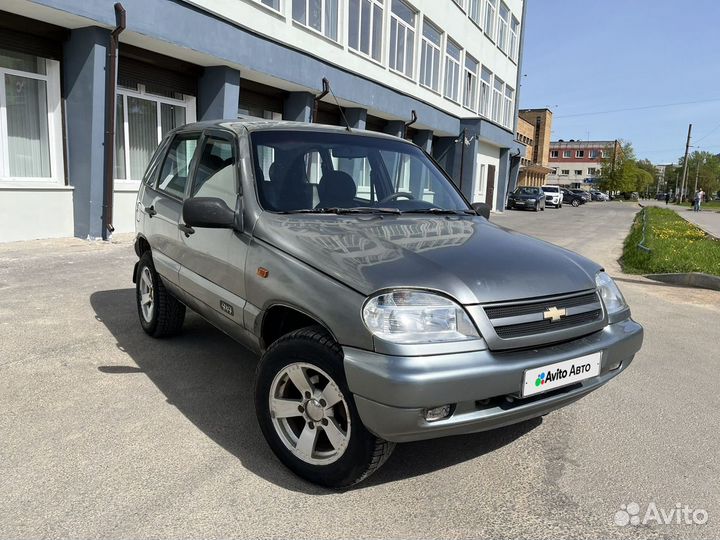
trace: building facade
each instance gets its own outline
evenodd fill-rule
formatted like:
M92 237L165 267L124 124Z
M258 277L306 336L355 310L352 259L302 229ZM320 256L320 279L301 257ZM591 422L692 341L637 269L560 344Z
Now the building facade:
M550 143L552 120L552 111L546 109L525 109L519 111L517 139L527 146L525 157L521 159L521 164L518 181L519 186L539 187L545 184L547 175L553 171L549 167Z
M518 77L523 37L525 0L122 0L128 25L120 34L115 78L106 77L112 32L119 23L111 0L5 0L0 10L0 241L55 237L107 238L111 227L118 232L132 232L136 193L147 162L162 136L174 127L197 120L230 119L243 115L342 125L338 103L352 128L381 131L410 139L436 158L471 202L484 201L501 211L508 190L516 184L523 147L516 139ZM114 110L114 159L111 163L103 141ZM325 78L333 90L316 103Z
M576 140L564 141L563 140L550 142L550 151L549 166L552 170L547 179L547 184L558 184L570 188L589 189L596 182L599 175L603 159L610 156L615 152L621 151L619 141L582 141Z

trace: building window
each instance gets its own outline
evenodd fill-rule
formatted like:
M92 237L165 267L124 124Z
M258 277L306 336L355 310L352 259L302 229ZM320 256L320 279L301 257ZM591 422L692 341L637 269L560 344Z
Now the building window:
M485 13L485 32L488 37L493 40L495 39L496 13L497 0L487 0L486 8Z
M505 94L504 113L503 122L506 127L510 128L512 127L514 108L514 89L507 85L505 87Z
M497 43L500 49L507 53L508 53L507 44L508 46L508 35L510 12L508 7L501 1L499 11L498 26L497 39Z
M416 13L402 0L392 0L390 38L390 51L389 66L390 68L403 74L408 77L412 77L413 73L413 60Z
M0 49L0 178L4 180L59 181L62 176L62 138L60 108L59 62L8 50Z
M469 10L468 12L469 16L476 24L481 25L482 13L481 7L482 5L482 0L469 0Z
M588 167L588 174L589 176L593 176L597 174L597 168L590 167L589 169Z
M575 170L574 172L576 176L582 176L583 172L582 170Z
M116 122L114 178L121 180L141 180L152 155L159 143L167 132L184 124L195 121L195 98L181 94L171 93L165 96L154 95L146 92L143 85L139 85L134 89L119 88L116 101Z
M589 153L589 157L593 159L594 159L598 158L599 154L599 151L597 150L590 150Z
M483 66L481 73L480 107L480 114L490 119L491 88L492 82L492 72Z
M441 59L441 32L426 20L423 23L423 32L421 42L421 55L420 78L420 83L425 86L439 92L440 57Z
M604 159L605 158L607 157L607 152L605 150L601 150L600 153L600 157Z
M563 153L563 158L571 158L572 156L572 152L569 150L564 150Z
M477 86L479 62L466 53L465 59L463 105L467 108L475 111L477 107Z
M520 24L518 20L513 16L512 17L510 27L510 42L509 53L512 59L517 62L519 57L519 28Z
M453 0L455 4L459 7L464 11L465 11L465 0Z
M559 156L559 151L555 150L551 150L550 153L550 157L553 158L558 158Z
M383 25L383 5L382 0L349 0L348 23L348 39L350 48L365 54L377 61L381 61L381 56Z
M492 120L499 124L502 122L503 116L503 102L504 86L504 82L495 75L492 108Z
M292 11L292 16L294 20L307 27L320 33L333 40L337 41L338 37L338 0L293 0Z
M578 158L584 158L584 154L585 154L584 150L577 150L575 154L575 157Z
M460 101L459 97L460 85L460 65L461 51L460 47L448 39L446 47L445 66L445 96L451 100L456 102Z
M274 10L279 12L280 10L280 0L260 0L262 4Z
M562 175L566 176L569 175L570 171L566 169L562 169L564 170L561 170L561 175Z

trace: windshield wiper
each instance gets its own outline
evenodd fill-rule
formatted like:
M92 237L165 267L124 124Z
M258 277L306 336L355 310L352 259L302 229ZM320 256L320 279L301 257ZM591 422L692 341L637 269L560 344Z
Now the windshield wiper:
M426 208L424 209L415 209L407 210L402 212L403 214L412 213L423 213L439 215L476 215L476 212L469 210L454 210L439 208Z
M350 214L400 214L400 209L390 208L358 207L347 208L333 207L326 208L302 209L280 212L286 214L300 214L304 213L315 214L335 214L339 215Z

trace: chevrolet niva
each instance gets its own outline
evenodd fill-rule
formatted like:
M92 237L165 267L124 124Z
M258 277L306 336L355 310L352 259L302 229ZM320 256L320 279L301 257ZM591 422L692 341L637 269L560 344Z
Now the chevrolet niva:
M270 448L287 467L307 480L330 487L346 487L364 479L384 463L396 443L483 431L538 417L587 395L627 368L643 341L643 328L633 320L620 290L600 266L577 254L491 224L487 207L469 205L445 173L416 145L388 135L333 127L251 119L191 124L170 132L159 145L147 168L137 199L134 279L140 323L148 335L165 338L180 331L187 306L261 357L255 379L255 405L258 422Z

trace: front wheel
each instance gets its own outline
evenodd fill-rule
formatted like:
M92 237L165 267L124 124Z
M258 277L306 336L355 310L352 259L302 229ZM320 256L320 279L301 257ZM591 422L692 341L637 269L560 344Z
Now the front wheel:
M394 444L374 436L363 425L345 379L343 365L343 355L340 347L325 330L319 327L309 327L291 332L271 345L258 364L255 388L255 403L257 419L264 436L274 453L295 474L311 482L333 488L347 487L365 479L384 463L394 448Z
M578 207L579 205L579 201L576 199L574 199L571 203L572 206L574 207Z

